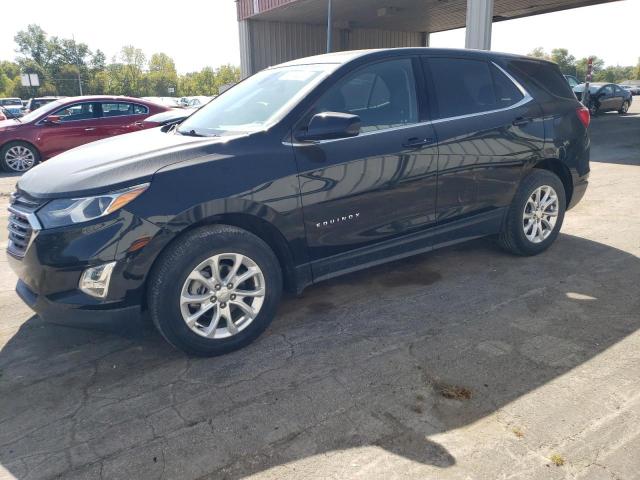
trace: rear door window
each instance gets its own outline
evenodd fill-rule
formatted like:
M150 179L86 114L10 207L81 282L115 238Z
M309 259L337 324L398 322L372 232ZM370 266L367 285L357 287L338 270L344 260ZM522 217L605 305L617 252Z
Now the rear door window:
M133 104L127 103L102 103L102 117L109 117L129 115L133 115Z
M435 97L438 109L438 118L447 118L490 111L508 107L523 99L523 95L513 82L498 69L483 60L479 60L455 58L425 58L424 61L431 76L435 90Z

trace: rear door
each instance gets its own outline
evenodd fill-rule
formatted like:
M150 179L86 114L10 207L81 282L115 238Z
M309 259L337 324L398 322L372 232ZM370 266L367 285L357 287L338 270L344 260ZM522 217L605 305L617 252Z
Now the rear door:
M148 116L149 110L146 106L129 102L101 102L100 107L101 107L102 117L98 125L98 129L102 138L133 132L141 129L143 120Z
M415 58L405 57L375 62L346 75L327 90L295 128L305 128L314 113L333 111L359 115L362 122L361 132L357 137L311 142L293 142L298 167L308 247L316 280L365 264L371 264L393 255L400 255L418 247L410 242L399 243L399 238L413 233L417 235L435 222L437 150L433 128L421 115L415 72L420 68Z
M614 93L614 97L616 100L615 105L614 103L613 107L616 111L621 109L626 97L626 94L624 89L617 85L613 85Z
M492 62L474 58L424 57L425 72L432 85L433 103L436 110L433 123L439 143L437 220L441 224L465 219L479 228L469 230L469 236L491 233L499 227L504 209L509 205L521 178L524 164L539 159L544 140L544 129L540 108L520 85L504 70Z

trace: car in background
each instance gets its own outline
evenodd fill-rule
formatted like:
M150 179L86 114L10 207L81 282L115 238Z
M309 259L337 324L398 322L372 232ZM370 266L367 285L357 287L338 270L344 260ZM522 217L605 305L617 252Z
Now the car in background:
M19 98L0 98L0 106L1 106L15 118L23 115L23 109L22 100Z
M53 101L27 114L21 118L0 121L0 166L7 172L23 172L28 170L40 161L45 160L74 147L108 137L137 131L147 128L142 122L146 117L168 110L161 105L136 98L117 96L85 96L65 98Z
M589 85L589 98L587 106L592 116L609 111L616 111L620 114L626 114L632 102L632 94L617 84L596 82ZM584 103L583 98L586 86L584 83L572 88L578 100Z
M580 83L575 76L571 75L564 75L564 77L567 82L572 89L578 85L580 84Z
M12 118L10 114L3 109L5 108L0 106L0 121L5 120L9 118Z
M54 101L66 97L52 96L46 96L44 97L30 98L25 106L23 110L25 114L35 110L42 106Z
M628 91L633 95L640 95L640 85L628 85L624 84L619 86Z
M147 117L143 122L146 128L153 128L161 126L171 126L179 123L199 109L195 108L183 108L181 109L172 109Z
M186 108L194 108L203 106L210 102L215 96L189 96L187 97L183 97L178 101Z
M146 101L151 102L170 108L183 108L184 106L177 97L142 97L142 99Z

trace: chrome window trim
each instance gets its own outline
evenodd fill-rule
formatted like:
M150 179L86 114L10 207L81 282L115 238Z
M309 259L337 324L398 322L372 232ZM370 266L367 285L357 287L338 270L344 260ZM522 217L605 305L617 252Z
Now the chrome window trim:
M293 139L293 142L283 142L283 144L292 146L311 145L321 145L326 143L343 141L375 134L400 130L413 127L428 126L451 121L459 120L503 112L518 108L527 104L534 99L525 88L509 73L495 62L489 62L494 66L511 81L522 94L524 98L513 104L502 108L450 117L442 118L392 127L362 133L354 137L348 137L337 139L331 139L308 142L300 142Z

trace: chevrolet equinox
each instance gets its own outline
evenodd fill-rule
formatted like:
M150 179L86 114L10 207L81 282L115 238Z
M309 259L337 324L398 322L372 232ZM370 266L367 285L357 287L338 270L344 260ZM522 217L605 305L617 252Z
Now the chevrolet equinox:
M64 153L24 174L11 198L8 251L10 262L19 277L16 292L44 320L70 324L133 321L146 309L160 333L174 346L194 355L217 355L243 347L258 337L272 321L283 290L299 293L308 285L345 273L482 236L494 235L502 247L516 255L536 255L547 249L558 236L565 212L579 201L586 190L589 167L589 112L579 103L555 64L532 58L480 51L409 48L335 53L297 60L263 70L233 87L176 126L163 127L98 141Z

